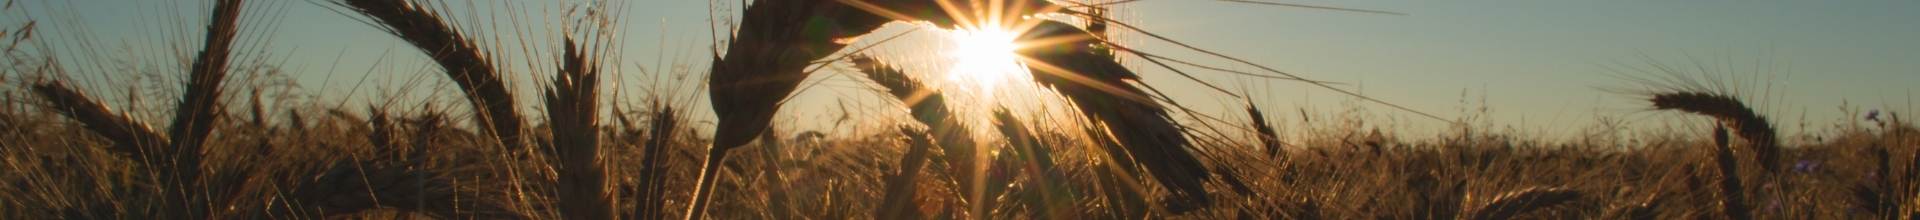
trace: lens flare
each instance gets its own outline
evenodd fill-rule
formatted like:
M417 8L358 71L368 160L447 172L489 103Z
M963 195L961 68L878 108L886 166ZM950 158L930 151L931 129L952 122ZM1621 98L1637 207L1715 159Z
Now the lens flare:
M1015 43L1016 33L995 28L952 30L949 38L953 46L947 53L953 64L948 70L948 79L984 93L989 93L1002 84L1019 79L1026 73L1026 69L1018 63L1019 58L1015 51L1019 46Z

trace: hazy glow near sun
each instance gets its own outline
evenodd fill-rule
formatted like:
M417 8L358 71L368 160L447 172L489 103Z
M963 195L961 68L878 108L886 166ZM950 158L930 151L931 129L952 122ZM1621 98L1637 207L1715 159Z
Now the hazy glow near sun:
M1015 51L1019 46L1015 43L1016 33L995 28L971 28L951 31L949 38L954 47L946 52L952 62L947 79L973 89L978 89L981 94L991 93L1000 84L1023 78L1021 75L1026 73L1025 68L1018 63L1019 58Z

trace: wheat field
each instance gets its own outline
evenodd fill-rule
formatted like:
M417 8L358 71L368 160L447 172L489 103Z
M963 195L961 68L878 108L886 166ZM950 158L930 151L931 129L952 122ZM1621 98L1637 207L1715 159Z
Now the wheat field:
M1105 7L1131 2L890 0L759 0L740 7L712 54L696 56L707 68L676 70L701 78L682 91L620 92L621 49L619 8L645 4L595 1L563 19L561 28L504 31L487 27L498 16L455 13L449 3L426 0L323 0L316 3L406 43L399 50L429 59L433 80L453 83L449 91L423 102L335 102L288 98L285 84L266 83L280 71L259 47L274 27L261 20L292 3L256 0L209 0L185 29L169 33L187 41L170 57L153 57L168 92L144 92L138 86L89 80L114 66L72 56L97 49L65 47L47 18L13 14L0 27L7 65L0 72L0 219L1187 219L1911 219L1920 216L1920 130L1894 112L1851 113L1822 134L1783 133L1752 94L1712 81L1715 73L1663 68L1617 96L1642 102L1631 108L1678 118L1664 127L1600 128L1571 139L1536 137L1461 117L1440 117L1155 34L1108 15ZM923 73L845 42L897 22L957 31L992 24L1025 27L1005 38L1042 45L1005 51L1024 60L1019 70L1053 110L978 104ZM1353 99L1349 111L1323 113L1245 101L1227 113L1200 113L1167 97L1138 74L1170 63L1260 78L1300 82ZM844 68L905 116L846 113L848 118L881 125L831 131L783 130L780 110L819 68ZM1231 71L1140 50L1112 37L1112 31L1166 42L1261 71ZM1400 112L1452 123L1437 136L1413 136L1380 125L1372 110ZM1380 15L1394 12L1257 1L1241 2ZM691 99L707 100L714 122L695 119L707 111ZM551 47L542 55L517 54L530 45ZM544 36L501 40L500 33ZM6 11L32 10L6 0Z

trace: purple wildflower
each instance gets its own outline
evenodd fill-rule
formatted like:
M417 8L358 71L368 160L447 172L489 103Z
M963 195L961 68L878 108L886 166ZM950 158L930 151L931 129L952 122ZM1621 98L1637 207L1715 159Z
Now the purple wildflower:
M1810 160L1799 160L1793 165L1792 170L1796 172L1800 172L1804 173L1816 171L1820 167L1820 163L1818 161Z

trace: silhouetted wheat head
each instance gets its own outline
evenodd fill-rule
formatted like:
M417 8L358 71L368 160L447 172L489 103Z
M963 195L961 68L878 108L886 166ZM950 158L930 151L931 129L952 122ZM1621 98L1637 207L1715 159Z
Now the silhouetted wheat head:
M1030 59L1027 63L1034 74L1035 81L1067 97L1089 120L1098 121L1104 124L1103 132L1112 132L1122 147L1108 150L1123 150L1138 163L1144 165L1160 183L1171 191L1174 197L1167 203L1169 210L1178 213L1208 204L1210 200L1204 184L1211 176L1208 169L1187 148L1189 144L1179 125L1174 123L1163 106L1155 102L1142 90L1128 83L1140 78L1119 63L1114 57L1094 53L1091 44L1098 42L1090 33L1068 24L1044 20L1020 38L1023 42L1046 42L1047 44L1021 49L1018 53Z
M596 53L605 49L591 50L567 37L564 41L564 54L560 62L561 69L545 93L545 97L552 138L547 150L556 161L558 178L556 188L563 219L612 219L616 217L614 198L609 192L609 174L601 154L598 95L601 57Z
M1730 218L1737 219L1752 219L1752 208L1746 202L1746 188L1739 176L1737 159L1728 133L1736 133L1750 144L1751 149L1755 150L1756 161L1763 168L1770 172L1775 172L1779 151L1773 130L1766 120L1736 99L1730 96L1704 92L1682 92L1655 93L1650 100L1656 109L1665 110L1674 110L1698 114L1715 118L1720 123L1714 127L1714 159L1720 171L1720 187L1722 212Z
M79 122L89 130L114 142L113 151L135 158L150 158L158 155L148 155L149 152L157 152L157 147L168 145L165 138L148 126L122 113L115 112L104 104L58 81L44 81L31 86L34 93L51 102L56 111L65 116Z
M1272 125L1266 119L1262 111L1252 103L1248 101L1246 110L1251 120L1251 127L1255 130L1262 148L1265 149L1269 158L1278 159L1282 156L1283 146L1279 139L1279 137Z
M858 71L865 74L867 78L878 84L889 94L908 108L913 119L928 127L927 131L915 131L903 128L902 134L908 136L908 153L901 159L902 169L888 177L884 200L880 209L876 210L875 219L896 219L910 216L908 207L916 207L913 203L915 179L927 161L929 149L937 143L948 156L947 162L960 182L962 195L973 195L970 185L977 161L973 158L980 154L969 137L970 133L958 120L947 107L944 95L917 80L911 78L901 71L862 54L856 54L849 59ZM966 196L971 201L978 201L978 197Z
M1750 148L1755 151L1756 162L1769 172L1778 172L1780 148L1775 131L1766 118L1760 115L1737 99L1731 96L1706 92L1671 92L1654 94L1650 100L1656 109L1665 110L1675 110L1712 117L1718 121L1747 142Z
M503 81L485 50L443 19L442 15L417 2L409 0L340 0L335 3L360 13L372 19L386 31L410 43L434 60L462 90L474 110L476 119L486 132L497 137L508 149L519 151L518 147L525 144L521 139L523 116L518 112L511 89Z

